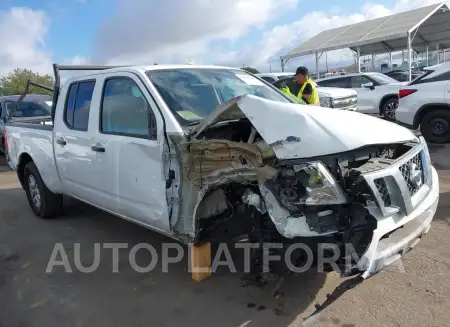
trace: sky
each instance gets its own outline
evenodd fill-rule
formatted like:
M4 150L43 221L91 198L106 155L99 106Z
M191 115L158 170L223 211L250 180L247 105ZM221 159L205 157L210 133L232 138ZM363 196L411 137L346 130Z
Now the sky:
M362 0L342 1L322 0L318 1L296 0L166 0L64 0L0 0L0 77L17 68L27 68L40 73L52 73L52 62L63 64L161 64L178 63L215 64L235 67L250 66L264 72L281 70L279 57L304 41L324 30L440 2L435 0ZM354 60L350 50L338 50L326 55L330 67ZM314 65L314 59L310 56L289 61L286 70L293 71L297 65ZM320 65L326 65L322 56Z

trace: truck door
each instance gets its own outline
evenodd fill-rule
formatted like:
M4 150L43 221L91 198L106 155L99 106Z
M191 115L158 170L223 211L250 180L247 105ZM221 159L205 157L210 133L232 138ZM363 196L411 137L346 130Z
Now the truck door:
M165 183L166 179L163 164L163 153L165 141L162 126L162 119L150 95L139 78L132 73L121 72L119 76L117 72L103 74L101 101L98 128L95 140L107 165L114 165L115 169L116 186L111 189L117 192L118 204L118 213L122 216L131 220L137 221L150 227L165 232L170 232L169 215ZM149 126L154 126L155 133L149 133ZM156 134L157 129L162 134Z
M54 132L54 148L57 167L65 193L105 209L113 211L117 209L117 197L114 193L114 187L116 186L115 167L104 162L101 153L92 150L96 142L95 137L98 119L98 111L101 89L96 88L96 79L76 81L62 89L55 117Z

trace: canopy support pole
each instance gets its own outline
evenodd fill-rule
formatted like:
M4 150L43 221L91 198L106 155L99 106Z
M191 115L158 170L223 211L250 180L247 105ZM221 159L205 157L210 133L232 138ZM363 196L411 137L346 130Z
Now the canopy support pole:
M439 53L439 44L436 44L436 52L437 64L441 63L440 62Z
M392 51L389 51L389 67L391 71L392 69Z
M429 66L429 53L428 42L426 45L426 66Z
M408 81L411 81L412 76L411 72L412 62L411 43L411 35L408 31L407 37L407 41L408 63Z
M316 76L319 80L320 77L319 66L319 57L318 52L317 50L315 54L316 70Z
M357 50L357 72L360 73L361 73L360 57L360 48L358 45Z

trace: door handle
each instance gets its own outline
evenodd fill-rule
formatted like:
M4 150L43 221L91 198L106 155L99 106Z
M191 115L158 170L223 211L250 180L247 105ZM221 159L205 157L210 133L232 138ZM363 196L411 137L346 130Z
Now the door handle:
M100 145L101 144L97 144L92 146L91 145L91 149L94 151L99 152L105 152L105 148Z
M64 138L60 137L60 138L56 140L56 143L63 146L67 144L67 143Z

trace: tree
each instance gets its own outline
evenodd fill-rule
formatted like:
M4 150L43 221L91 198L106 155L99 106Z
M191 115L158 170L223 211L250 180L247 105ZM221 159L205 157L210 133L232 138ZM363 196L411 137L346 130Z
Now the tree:
M25 89L28 79L30 79L34 82L50 87L53 87L53 77L47 74L45 75L41 75L32 71L28 69L21 69L17 68L12 72L0 78L0 96L11 95L19 95L23 93ZM31 94L40 94L49 95L52 93L47 90L33 86L31 86L28 93Z
M244 70L250 73L255 74L261 73L256 69L251 67L243 67L242 70Z

